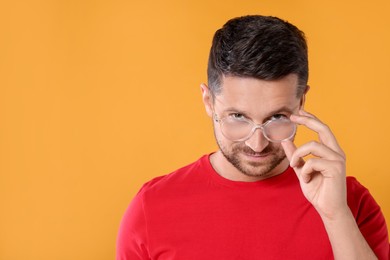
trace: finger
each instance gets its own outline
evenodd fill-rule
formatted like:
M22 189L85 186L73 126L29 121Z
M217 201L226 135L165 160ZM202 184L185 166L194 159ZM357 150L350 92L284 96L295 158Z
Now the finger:
M310 129L318 133L320 136L321 141L326 142L327 140L331 141L329 140L335 139L334 136L330 130L328 126L315 117L311 115L305 115L303 114L308 112L299 111L299 115L295 114L291 115L290 117L291 121L292 121L301 125L304 125Z
M312 178L313 174L321 174L323 177L328 178L333 178L339 176L343 176L344 179L345 177L345 163L340 161L332 161L326 160L319 158L313 158L308 160L307 160L305 164L302 168L300 172L300 177L303 181L307 183L308 181L309 183ZM341 172L344 175L340 175Z
M311 158L313 159L309 159L302 168L299 176L303 182L307 183L311 181L313 174L317 173L321 173L322 174L326 169L327 164L326 160L321 159L317 158Z
M294 153L297 149L297 148L294 143L290 140L284 140L286 141L282 141L281 144L285 152L287 158L290 162L290 166L291 165L291 161L293 157ZM300 168L304 163L303 159L297 161L293 164L295 165L290 167Z
M304 110L299 110L299 112L297 112L301 115L309 117L318 119L316 116Z
M329 127L316 118L310 116L298 115L291 115L290 119L294 122L301 125L304 125L317 133L321 142L338 153L344 157L344 153L340 147L335 137L331 131Z
M292 141L288 140L284 140L286 141L282 141L281 144L289 161L291 161L293 154L297 148L296 148L295 144Z
M324 145L314 141L305 144L296 149L292 156L291 160L290 158L290 163L291 167L295 167L303 157L310 155L312 155L329 160L343 160L343 157L339 155L339 154L328 147Z

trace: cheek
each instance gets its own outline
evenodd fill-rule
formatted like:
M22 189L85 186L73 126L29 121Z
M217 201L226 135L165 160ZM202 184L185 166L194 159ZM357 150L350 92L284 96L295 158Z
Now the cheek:
M215 133L215 137L218 144L220 148L226 152L230 152L229 153L238 151L243 149L244 146L245 148L245 144L241 142L233 142L224 137L220 132L216 131Z
M278 151L279 150L283 150L283 149L280 143L277 143L271 142L270 141L269 146L272 150Z
M218 140L219 144L226 150L231 150L231 151L235 150L240 147L240 144L235 142L233 142L227 139L222 135L219 135Z
M272 148L273 151L279 156L285 156L285 152L283 148L280 143L276 143L278 144L274 144Z

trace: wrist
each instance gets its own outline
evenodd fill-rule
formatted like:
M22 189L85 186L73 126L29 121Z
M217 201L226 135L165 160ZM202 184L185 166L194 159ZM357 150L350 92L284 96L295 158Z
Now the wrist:
M337 214L329 215L320 215L322 219L331 244L334 255L334 259L355 259L353 260L362 259L377 259L377 258L363 236L350 209L348 207L341 210L337 211Z
M324 223L335 224L339 222L343 222L347 220L351 220L351 219L355 222L354 216L353 215L348 205L344 205L346 206L340 207L338 209L330 211L318 211L320 216Z

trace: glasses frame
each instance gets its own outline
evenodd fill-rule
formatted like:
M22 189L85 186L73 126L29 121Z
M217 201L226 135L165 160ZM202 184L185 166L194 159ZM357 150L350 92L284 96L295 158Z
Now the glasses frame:
M225 135L225 134L222 129L222 125L223 125L225 120L228 116L222 117L224 118L219 118L217 114L214 111L213 115L215 115L213 117L216 122L220 124L220 130L224 137L231 141L236 142L240 142L245 141L251 138L257 129L261 129L261 131L264 137L269 141L275 143L279 143L290 139L295 136L297 128L297 125L287 118L277 119L271 119L262 124L257 124L255 123L251 120L245 118L241 121L245 121L252 125L252 129L246 137L235 140L232 139ZM264 130L265 127L269 124L274 121L279 121L281 120L290 122L293 124L294 130L290 136L282 140L274 140L269 138L266 134Z

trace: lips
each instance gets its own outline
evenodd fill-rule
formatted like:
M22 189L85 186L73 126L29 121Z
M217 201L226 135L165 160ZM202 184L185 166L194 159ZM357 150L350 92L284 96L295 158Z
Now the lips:
M262 159L269 156L270 155L272 154L270 153L244 153L246 152L242 153L247 157L251 158L252 159Z
M263 157L268 155L271 153L248 153L245 152L243 153L249 156L258 157Z

